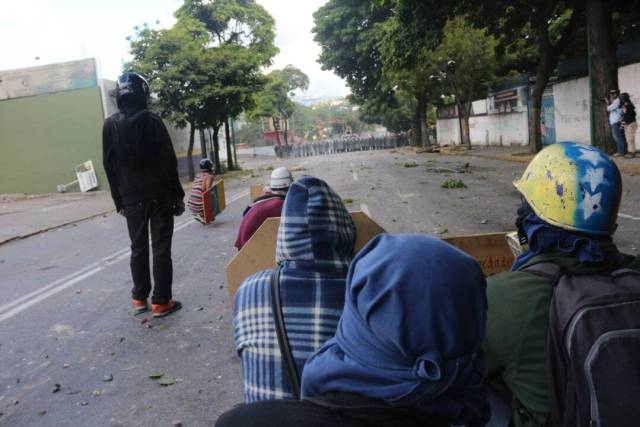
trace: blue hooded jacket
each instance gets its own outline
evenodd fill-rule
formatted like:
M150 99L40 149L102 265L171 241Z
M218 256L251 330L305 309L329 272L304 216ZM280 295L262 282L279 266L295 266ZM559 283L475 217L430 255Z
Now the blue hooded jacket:
M480 346L484 338L487 306L485 292L485 279L478 263L468 255L448 244L434 238L412 235L379 235L360 251L351 265L348 275L344 311L334 338L325 343L308 361L302 376L302 398L312 398L334 393L350 393L381 400L392 406L415 408L449 424L483 427L490 414L484 386L485 366Z
M285 326L298 371L302 373L307 358L334 334L344 303L345 279L353 254L356 237L355 226L340 197L322 180L311 177L304 177L292 184L287 194L283 208L276 249L276 261L281 268L280 279L280 292ZM234 337L236 349L241 357L244 379L245 401L250 402L261 400L292 398L292 394L278 345L271 306L270 293L272 270L264 270L245 279L235 296L234 315Z

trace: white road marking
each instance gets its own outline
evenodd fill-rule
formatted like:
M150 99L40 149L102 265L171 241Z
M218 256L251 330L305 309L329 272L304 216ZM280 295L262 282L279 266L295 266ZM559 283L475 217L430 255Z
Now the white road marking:
M230 204L240 199L249 195L250 191L251 190L246 190L236 195L230 197L228 201L227 199L227 204Z
M369 209L367 205L365 204L361 204L360 207L361 211L365 213L367 216L371 217L371 214Z
M355 172L353 172L353 178L355 181L359 181L359 178L357 173Z
M0 322L4 321L58 293L104 270L108 267L116 264L128 258L130 254L130 248L124 248L105 257L55 281L43 287L29 293L10 302L0 306ZM189 218L174 225L174 232L180 231L196 221L192 218ZM249 195L249 189L230 197L226 204L230 204Z
M0 322L1 322L10 318L40 302L85 279L92 276L106 268L104 265L90 270L72 279L37 296L25 303L17 306L10 310L0 315Z
M623 218L630 219L635 221L639 221L640 219L640 217L637 217L630 215L622 213L618 213L618 216Z

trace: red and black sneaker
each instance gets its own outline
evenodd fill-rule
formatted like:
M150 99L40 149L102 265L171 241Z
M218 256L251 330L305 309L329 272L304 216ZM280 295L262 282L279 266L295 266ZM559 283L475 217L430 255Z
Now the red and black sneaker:
M183 305L178 301L171 300L164 304L152 304L152 315L154 318L158 318L166 316L171 314L181 309Z

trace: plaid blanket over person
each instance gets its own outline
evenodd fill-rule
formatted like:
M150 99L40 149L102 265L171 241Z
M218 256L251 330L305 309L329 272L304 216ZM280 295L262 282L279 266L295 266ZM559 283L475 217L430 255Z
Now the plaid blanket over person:
M297 367L301 375L307 358L334 334L344 305L345 279L349 264L353 256L356 234L355 226L340 197L321 179L310 177L304 177L292 184L286 197L277 240L276 261L281 267L280 288L285 326ZM235 296L234 315L234 337L236 348L242 360L245 402L274 399L287 399L292 397L289 383L279 350L270 301L270 289L273 270L265 270L248 277L242 284Z

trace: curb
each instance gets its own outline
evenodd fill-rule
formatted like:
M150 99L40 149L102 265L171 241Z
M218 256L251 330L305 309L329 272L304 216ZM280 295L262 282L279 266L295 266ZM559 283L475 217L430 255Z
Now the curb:
M467 152L463 154L465 155L485 158L493 160L527 164L531 161L534 156L529 154L522 154L516 155L510 154L500 155L484 154L476 152ZM635 176L640 175L640 164L636 165L622 164L614 159L614 161L617 165L621 173L630 174L628 175ZM460 154L458 153L450 153L453 155ZM449 153L445 154L449 156Z
M40 234L74 224L95 218L97 217L115 212L115 208L111 208L106 210L80 218L73 219L64 223L51 226L40 229L35 231L20 235L7 238L3 240L0 240L0 247L10 242L24 239ZM186 194L190 190L192 182L181 183Z
M499 155L488 155L476 154L475 157L481 157L501 161L505 161L521 163L525 164L529 163L532 157L528 156L521 156ZM621 164L614 159L614 161L617 165L621 173L630 174L628 175L635 176L640 175L640 165L629 165Z
M4 240L0 241L0 246L4 245L13 241L20 240L50 231L70 225L111 213L115 212L115 209L111 208L112 209L107 210L81 218L76 219L60 224L48 227L34 231L29 233L16 236L10 237Z

